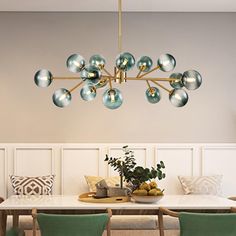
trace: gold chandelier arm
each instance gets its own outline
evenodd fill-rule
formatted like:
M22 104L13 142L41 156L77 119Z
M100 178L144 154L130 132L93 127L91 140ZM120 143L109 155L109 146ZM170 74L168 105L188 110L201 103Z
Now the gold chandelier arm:
M152 82L158 86L165 90L169 93L171 93L171 90L168 89L164 86L157 82L153 80L150 81Z
M115 71L115 76L113 77L117 77L121 70L117 68L117 71ZM115 68L116 68L116 67L115 66Z
M147 86L148 84L149 89L151 89L151 86L148 80L146 80Z
M108 76L113 77L110 72L105 69L106 68L102 68L102 69ZM103 77L105 77L104 75Z
M142 72L142 70L140 70L137 75L136 78L139 78Z
M75 80L82 79L80 77L52 77L53 80Z
M145 71L146 67L145 65L141 65L141 67L139 67L139 71L136 77L137 78L139 78L141 74L143 71L144 69Z
M81 85L85 82L83 81L82 81L75 86L68 91L71 93L75 90Z
M141 81L145 80L143 81L147 80L146 81L148 80L157 81L162 81L166 82L177 81L177 79L173 78L142 78L138 77L140 78L134 77L127 77L126 80L130 80Z
M122 51L122 0L118 0L118 12L119 10L118 15L118 45L119 53L123 52Z
M110 89L112 89L112 80L109 76L109 81L108 79Z
M142 78L147 75L153 72L154 71L159 69L160 67L161 66L157 66L155 67L151 70L145 73L138 77L138 78Z

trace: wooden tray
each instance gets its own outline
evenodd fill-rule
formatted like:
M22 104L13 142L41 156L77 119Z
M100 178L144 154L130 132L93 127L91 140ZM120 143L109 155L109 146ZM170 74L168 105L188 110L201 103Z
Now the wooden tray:
M115 197L99 198L94 198L95 192L88 192L90 193L85 193L80 195L79 198L80 201L92 203L119 203L126 202L130 201L130 197L126 196Z

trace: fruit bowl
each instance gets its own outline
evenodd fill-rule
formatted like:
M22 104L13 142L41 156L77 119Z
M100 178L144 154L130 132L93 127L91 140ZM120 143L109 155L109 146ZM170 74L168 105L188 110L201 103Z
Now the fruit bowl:
M134 201L135 199L135 202L144 203L154 203L160 200L165 195L150 196L143 196L132 194L131 196Z

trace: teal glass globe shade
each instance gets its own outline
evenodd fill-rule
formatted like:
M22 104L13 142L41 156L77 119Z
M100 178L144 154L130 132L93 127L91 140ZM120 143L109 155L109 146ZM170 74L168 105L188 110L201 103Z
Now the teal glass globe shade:
M174 57L172 55L168 54L163 54L158 58L157 65L161 68L159 69L165 72L169 72L171 71L175 68L176 64L176 61Z
M112 89L108 89L104 92L103 97L103 103L107 108L112 109L116 109L120 107L122 105L123 101L122 95L120 91L118 89L114 88Z
M118 69L123 71L127 71L133 68L135 64L135 59L133 55L127 52L123 53L122 53L117 56L116 62L116 66Z
M175 79L177 80L171 81L170 80L170 84L172 88L174 88L178 89L183 87L182 76L182 74L180 73L174 73L172 74L171 74L169 78Z
M61 108L68 106L70 103L72 98L71 93L66 89L62 88L57 90L56 90L53 95L52 100L53 98L53 103L57 106Z
M67 65L68 70L74 73L78 73L79 72L83 69L85 65L85 61L84 59L81 55L77 54L72 54L74 55L69 56L66 62L66 67Z
M90 82L94 84L97 84L99 81L101 77L101 73L100 69L93 65L87 65L89 66L85 66L85 67L81 72L81 78L84 80L88 80L88 82Z
M173 105L177 107L181 107L185 105L188 101L188 94L182 89L174 89L170 92L169 97L169 99L172 104Z
M95 55L91 56L89 61L90 65L92 65L98 67L100 70L104 68L106 63L105 58L103 56L99 55Z
M96 87L95 89L94 85L90 84L85 84L87 85L84 85L80 92L80 94L81 98L85 101L91 101L95 98L97 93L96 92Z
M34 77L34 81L37 86L40 87L48 87L52 82L52 76L51 72L45 69L40 69L42 70L37 71Z
M189 70L185 72L184 73L182 78L182 82L184 86L185 87L189 90L193 90L198 89L201 85L202 81L202 77L201 77L200 73L194 70Z
M153 62L151 58L147 56L143 56L138 60L137 65L137 67L140 71L145 72L151 71L150 70L153 64Z
M160 92L158 88L154 87L150 87L152 88L148 88L146 91L146 97L149 103L155 104L159 102L161 98Z

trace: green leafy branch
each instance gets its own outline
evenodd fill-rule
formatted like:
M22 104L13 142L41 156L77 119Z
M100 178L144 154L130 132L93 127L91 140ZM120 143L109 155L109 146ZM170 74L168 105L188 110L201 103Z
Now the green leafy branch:
M158 180L160 180L166 177L165 173L163 173L163 169L165 168L164 162L162 161L156 165L156 168L152 167L150 168L152 169L146 168L141 167L143 166L136 166L136 162L134 156L134 152L128 149L127 145L122 148L124 153L123 156L117 158L109 157L106 155L105 161L107 161L109 166L113 167L113 169L119 173L120 177L120 185L122 189L123 187L123 181L125 181L132 184L132 189L136 189L140 184L149 180L158 178Z

